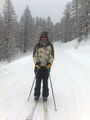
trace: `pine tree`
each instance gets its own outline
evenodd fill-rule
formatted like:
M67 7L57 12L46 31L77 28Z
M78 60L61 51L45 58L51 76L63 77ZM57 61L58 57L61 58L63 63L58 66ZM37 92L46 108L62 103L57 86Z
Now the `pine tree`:
M42 31L46 30L47 27L45 19L41 17L36 17L35 22L35 34L36 40L37 42L39 38Z
M90 0L86 0L85 4L85 8L84 19L84 29L85 41L87 37L88 39L89 27L90 21L89 23L90 19L90 15L89 17L90 13Z
M25 52L30 49L31 46L32 48L33 42L33 31L32 33L33 29L32 18L31 13L28 6L27 5L26 9L25 9L23 14L21 18L21 26L22 24L21 35L22 36L21 39L22 37L21 41L22 39L21 43L22 47L20 48L24 51L22 52Z
M57 41L63 39L61 38L62 34L60 34L62 30L61 31L61 27L62 27L60 23L56 23L54 27L54 39Z
M0 62L2 59L2 48L3 36L3 20L1 14L0 15Z
M65 36L64 41L66 42L70 40L71 40L70 37L70 23L71 11L71 3L67 3L66 8L64 12L65 20Z
M60 40L63 42L65 42L65 19L64 15L61 19L60 24L60 28L59 32L60 36Z
M11 1L10 0L6 0L5 3L3 12L4 16L4 33L3 48L3 59L6 60L7 59L11 61L12 56L16 55L15 54L16 46L16 39L15 34L16 30L15 32L16 20L16 15L14 9L14 8Z
M54 26L52 21L50 17L48 15L47 19L46 23L47 21L47 30L46 28L47 32L48 30L49 36L50 41L53 41L54 33Z

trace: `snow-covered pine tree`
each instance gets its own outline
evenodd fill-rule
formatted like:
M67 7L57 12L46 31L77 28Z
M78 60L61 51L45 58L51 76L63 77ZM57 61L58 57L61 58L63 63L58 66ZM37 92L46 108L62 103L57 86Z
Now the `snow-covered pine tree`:
M64 41L65 37L65 17L64 16L61 18L60 25L59 24L60 28L56 28L59 27L55 25L54 31L56 31L55 29L59 30L58 33L59 35L60 33L60 39L63 43L65 40ZM55 40L57 36L56 32L55 32L56 36L55 34Z
M73 27L73 33L72 33L75 38L77 38L79 35L79 7L80 9L79 1L77 0L73 0L72 5L72 13Z
M65 36L64 41L66 42L70 40L71 40L70 35L70 24L71 10L71 3L68 2L65 9L64 13L65 21Z
M37 41L39 39L41 32L47 29L47 27L46 20L44 18L40 17L36 17L35 22L35 30L36 36L35 34Z
M87 24L88 22L88 31L90 34L90 0L88 0L87 5L87 10L88 20Z
M0 14L0 62L2 59L2 48L3 36L3 19L1 15L1 12Z
M33 29L32 18L30 10L28 6L26 6L26 7L23 14L21 18L21 23L22 27L21 32L21 46L22 44L21 48L23 52L27 52L28 49L29 51L33 44L33 31L32 33Z
M85 3L85 7L84 20L84 29L85 41L87 37L88 38L89 29L90 21L90 0L86 0Z
M5 2L3 11L4 17L3 16L4 22L4 33L3 48L3 55L2 56L4 60L8 60L11 61L11 58L15 55L16 49L16 35L15 37L16 29L15 30L16 22L16 15L14 9L14 8L11 1L10 0L6 0Z
M33 42L34 47L35 45L36 44L38 39L36 37L36 29L35 18L32 18L32 24L33 28L32 32Z
M47 25L47 29L46 29L48 32L50 41L53 41L54 39L53 40L54 36L54 26L52 21L50 17L48 16L46 21Z
M81 1L82 0L73 0L72 5L73 16L72 18L74 21L73 25L74 23L74 29L73 27L74 31L74 34L75 38L79 37L78 41L81 41L82 40L83 30L82 26L83 22L82 8Z
M63 39L60 37L63 36L59 33L62 31L60 24L61 23L56 23L54 27L54 36L56 41Z

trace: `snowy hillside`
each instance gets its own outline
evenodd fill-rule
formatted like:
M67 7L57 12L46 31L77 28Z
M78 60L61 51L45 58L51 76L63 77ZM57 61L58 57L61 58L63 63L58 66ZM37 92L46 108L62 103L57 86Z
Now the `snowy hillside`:
M55 113L54 108L53 102L50 85L49 83L50 93L50 94L48 98L48 103L47 101L48 109L47 120L90 120L90 40L89 40L85 43L86 42L82 42L77 49L77 40L74 40L74 41L64 44L57 42L59 43L54 43L55 51L55 60L51 71L51 75L53 86L54 89L56 102L58 111L56 112ZM0 120L25 120L30 113L34 102L33 97L33 92L32 94L29 102L27 102L28 95L34 78L34 74L33 69L34 71L34 65L32 57L32 55L29 56L25 57L24 57L9 64L0 65ZM33 120L44 120L44 115L42 98L40 98L40 100L36 108Z

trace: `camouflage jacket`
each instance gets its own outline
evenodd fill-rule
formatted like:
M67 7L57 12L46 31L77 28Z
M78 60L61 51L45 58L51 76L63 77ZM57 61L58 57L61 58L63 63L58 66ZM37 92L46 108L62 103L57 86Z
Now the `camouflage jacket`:
M34 63L37 64L35 63L40 62L41 67L42 66L46 66L47 63L50 63L52 65L54 58L54 49L52 43L48 42L49 43L45 46L42 46L40 43L36 44L35 49L34 47L33 55Z

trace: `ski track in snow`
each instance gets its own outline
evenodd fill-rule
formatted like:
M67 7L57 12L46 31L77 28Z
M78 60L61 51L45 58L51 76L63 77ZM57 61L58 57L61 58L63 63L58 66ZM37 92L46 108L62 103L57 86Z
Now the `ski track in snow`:
M55 60L52 67L51 76L53 87L54 89L56 102L58 111L56 112L55 113L54 108L52 96L51 91L50 84L49 82L50 93L47 104L48 104L48 111L47 120L90 120L90 74L89 76L90 68L90 63L89 61L85 63L81 58L77 52L68 47L66 49L65 46L61 45L55 44ZM9 64L2 66L1 65L0 72L0 120L25 120L30 113L32 109L33 103L33 91L31 97L29 102L27 102L28 95L34 78L34 74L33 69L34 71L34 65L33 61L32 56L28 56L19 60L17 60ZM44 112L42 98L40 98L40 100L36 108L33 120L44 120Z

